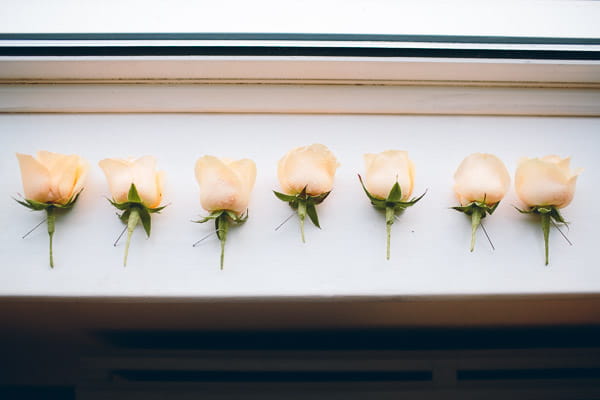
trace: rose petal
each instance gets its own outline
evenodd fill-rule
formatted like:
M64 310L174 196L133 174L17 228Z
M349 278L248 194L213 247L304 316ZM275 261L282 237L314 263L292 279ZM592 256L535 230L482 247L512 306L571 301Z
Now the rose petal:
M245 204L242 197L244 190L243 184L235 173L220 160L212 156L203 156L196 163L195 170L196 178L201 189L200 197L200 201L202 205L207 211L230 210L240 213L245 210Z
M334 177L338 164L335 156L331 153L327 147L321 144L314 144L306 147L296 148L288 152L278 163L278 176L281 188L284 193L291 194L299 194L306 186L306 190L309 195L318 195L329 191L333 188Z
M518 195L522 202L529 206L537 206L552 205L558 208L566 207L573 199L576 181L576 176L572 177L572 172L562 164L554 159L540 159L531 159L521 162L517 169L515 179L515 187Z
M51 189L54 194L56 203L62 204L66 204L73 195L73 190L76 184L77 170L79 163L79 156L63 156L65 155L55 158L55 161L49 171L51 184Z
M50 197L50 178L47 169L31 156L18 153L16 155L18 159L20 167L24 193L24 198L40 202L54 201Z
M467 157L462 161L454 175L455 182L454 189L458 199L462 205L477 201L481 202L485 200L486 204L491 205L501 201L510 187L510 176L503 162L495 156L491 154L475 153Z
M148 207L153 208L160 204L161 198L161 194L157 185L156 159L152 156L144 156L132 162L132 168L133 182L144 205Z
M407 151L388 150L378 154L365 154L364 157L366 166L365 179L364 179L367 190L374 196L381 199L387 198L392 188L397 181L400 186L402 194L402 200L406 201L412 194L414 182L414 165L408 157Z
M114 201L118 203L122 203L127 201L128 194L131 184L133 181L133 173L130 162L119 159L104 159L99 162L99 165L102 169L106 177Z

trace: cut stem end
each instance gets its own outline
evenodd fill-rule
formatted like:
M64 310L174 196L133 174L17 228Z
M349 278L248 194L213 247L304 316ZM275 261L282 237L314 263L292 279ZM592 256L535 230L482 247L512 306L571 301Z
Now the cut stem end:
M55 230L55 223L56 217L54 213L54 208L49 206L46 210L47 214L47 223L49 238L49 263L51 268L54 268L53 251L53 237Z
M140 217L139 212L136 208L132 208L130 214L128 218L127 229L127 238L125 248L124 258L124 262L123 266L125 267L127 264L128 254L132 235L137 225L140 221Z
M391 249L390 251L391 243L391 228L394 222L395 216L395 211L393 207L386 207L386 259L388 260L390 259Z

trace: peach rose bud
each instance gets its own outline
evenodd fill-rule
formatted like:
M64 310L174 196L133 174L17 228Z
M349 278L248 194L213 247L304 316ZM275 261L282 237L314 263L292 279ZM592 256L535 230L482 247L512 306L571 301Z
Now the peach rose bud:
M50 266L54 267L52 243L55 229L55 209L67 209L73 206L82 190L90 165L82 158L76 155L66 155L45 151L39 151L36 159L32 156L18 153L16 155L19 162L24 192L24 201L16 200L21 204L33 210L45 210L47 214L47 222L49 238L49 257Z

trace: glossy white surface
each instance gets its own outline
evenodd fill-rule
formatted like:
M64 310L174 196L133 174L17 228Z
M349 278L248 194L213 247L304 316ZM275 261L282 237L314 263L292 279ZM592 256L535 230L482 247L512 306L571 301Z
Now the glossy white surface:
M258 0L250 1L234 0L220 2L210 1L175 0L167 2L157 0L101 1L56 0L51 2L41 0L5 1L0 18L0 32L39 33L60 33L171 32L334 33L380 34L467 35L567 37L597 38L600 31L599 23L600 6L597 2L581 0L484 1L468 0L445 1L441 0L407 1L371 0L312 0L294 1Z
M600 119L588 118L481 117L465 116L318 116L302 115L84 114L80 115L0 114L0 178L3 182L0 199L0 251L2 255L0 295L176 297L205 298L291 296L297 297L498 294L547 294L600 292L600 271L597 266L597 227L600 222L600 211L596 205L599 177ZM519 204L513 188L495 214L484 221L497 249L493 252L480 231L475 253L468 252L470 226L467 217L447 208L456 204L452 191L452 174L464 156L477 151L496 153L506 164L512 176L520 156L573 155L573 166L586 168L577 185L575 200L563 213L571 223L568 235L575 245L571 248L554 229L551 234L550 267L543 266L543 243L540 226L511 207ZM92 165L87 187L75 208L58 220L55 238L55 270L48 268L47 253L48 237L43 228L22 240L21 235L43 218L42 213L30 212L10 198L22 190L15 152L32 153L40 149L83 155ZM254 158L259 169L248 222L230 233L224 271L218 269L219 242L214 238L193 249L191 244L214 228L211 224L200 225L188 222L202 213L192 166L201 154ZM123 227L105 197L109 191L97 162L102 158L134 156L154 154L167 175L165 202L172 203L162 214L153 216L153 236L146 241L141 227L135 232L127 268L122 267L123 241L116 249L111 244ZM290 214L290 207L274 198L270 189L277 189L276 163L289 148L320 141L330 147L341 163L332 195L318 208L323 230L307 225L307 244L301 244L296 219L291 220L277 232L272 229ZM423 201L407 211L392 228L392 261L385 261L385 219L370 206L355 175L363 170L362 153L388 149L406 149L416 164L416 194L430 189Z

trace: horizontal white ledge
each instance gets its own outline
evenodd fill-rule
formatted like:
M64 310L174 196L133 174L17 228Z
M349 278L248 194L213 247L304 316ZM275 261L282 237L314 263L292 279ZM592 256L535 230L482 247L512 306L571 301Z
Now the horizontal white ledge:
M174 57L0 57L0 81L112 80L233 80L238 81L257 80L262 81L279 80L302 81L313 80L333 82L343 81L366 82L386 81L386 83L420 81L468 83L502 83L516 85L530 83L538 85L576 84L590 86L600 85L600 61L513 60L410 58L308 57L250 57L202 56Z
M0 84L0 113L151 113L155 112L174 113L293 113L344 114L505 115L567 116L600 116L600 89L431 86L324 85L228 84L163 84L159 85L141 84Z

